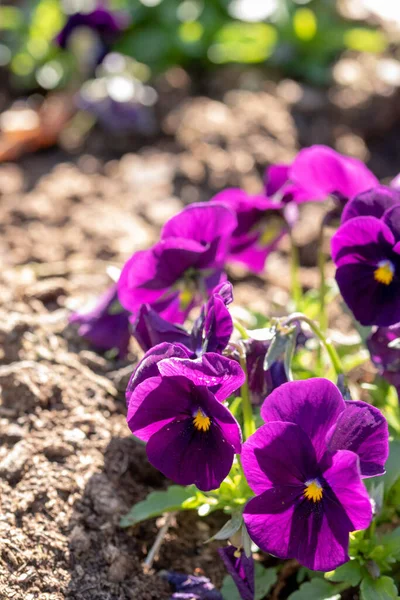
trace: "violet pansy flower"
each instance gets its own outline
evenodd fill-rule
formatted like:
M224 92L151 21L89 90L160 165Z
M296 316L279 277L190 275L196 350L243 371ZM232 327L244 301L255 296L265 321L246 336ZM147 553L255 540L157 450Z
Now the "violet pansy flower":
M238 549L234 546L230 545L218 549L219 554L222 559L229 574L233 579L242 600L254 600L255 592L255 583L254 560L252 556L247 557L243 549Z
M231 469L235 452L239 453L241 449L241 432L238 423L223 403L229 395L241 386L244 380L244 373L235 361L214 353L208 353L195 360L183 358L168 358L146 366L147 374L158 371L158 375L143 379L143 367L140 382L136 371L127 390L128 413L127 420L132 433L147 443L146 449L149 462L166 476L181 485L195 484L200 490L207 491L218 488Z
M266 173L266 189L268 194L274 193L285 202L292 200L297 203L325 200L329 196L335 196L342 204L356 195L379 184L378 180L360 160L347 156L342 155L329 147L321 145L314 145L300 151L291 165L276 165L268 169Z
M400 206L400 190L395 189L382 185L378 185L370 190L360 193L345 205L342 215L341 222L342 224L353 218L363 216L372 216L381 219L384 215L386 211L396 205Z
M198 203L189 206L166 223L161 232L161 240L150 249L135 253L127 262L122 271L119 282L119 297L123 307L135 314L143 303L147 303L164 318L172 322L182 323L192 307L201 303L209 293L213 289L226 278L223 271L230 237L237 224L236 216L222 204Z
M119 304L117 292L117 286L114 285L102 295L94 308L86 312L76 312L71 315L69 319L70 323L75 323L79 325L78 333L82 337L88 340L93 347L102 351L108 351L112 349L117 349L119 358L126 356L128 349L131 334L130 332L129 313Z
M261 271L269 254L274 250L281 239L288 231L289 227L283 216L284 205L263 195L251 196L239 188L231 188L221 192L214 197L211 202L222 203L233 210L237 216L238 222L230 240L229 251L229 260L242 263L251 270L257 273Z
M312 441L318 461L322 458L327 451L349 450L357 454L360 460L360 470L362 477L370 477L384 474L384 467L389 451L387 422L379 410L367 403L359 401L345 401L337 387L325 378L313 378L308 380L285 383L268 396L261 409L261 416L265 422L281 421L293 423L300 427Z
M367 338L367 344L372 360L379 370L380 374L392 385L395 386L400 395L400 351L399 347L390 347L389 344L400 338L400 322L390 327L380 327Z
M363 325L389 326L400 321L400 205L396 205L384 212L383 216L379 218L372 216L363 216L351 218L343 223L333 237L331 242L332 256L337 268L336 279L342 295L346 303L352 311L356 319Z
M171 323L163 318L147 304L141 306L132 326L132 333L145 352L154 346L163 342L178 343L184 345L193 353L193 357L207 351L221 353L227 345L233 330L233 322L227 306L232 300L232 285L228 282L224 282L213 290L211 297L202 307L200 316L195 320L191 333L187 332L183 327Z
M313 570L330 571L348 560L349 532L370 526L372 511L368 494L361 478L360 470L367 476L382 472L388 449L387 425L375 409L358 402L345 403L338 389L329 381L321 379L285 383L268 397L260 412L267 422L244 443L241 458L246 478L256 497L250 500L244 509L244 520L250 537L262 549L282 559L295 558L303 565Z

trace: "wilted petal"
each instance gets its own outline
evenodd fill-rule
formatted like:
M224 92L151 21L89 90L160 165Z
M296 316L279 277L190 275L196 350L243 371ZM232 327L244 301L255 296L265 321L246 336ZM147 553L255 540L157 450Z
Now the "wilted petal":
M227 570L233 579L236 585L242 600L254 600L255 587L254 566L254 561L252 556L248 557L247 558L243 550L240 551L233 546L227 546L218 549L219 554L222 559Z
M327 434L337 421L338 417L345 409L345 403L341 394L337 387L327 379L319 378L313 378L308 380L302 380L285 383L271 393L265 401L261 409L261 415L265 422L279 421L295 423L305 432L312 442L318 460L323 456L326 450L326 438Z
M364 402L358 401L347 401L345 411L340 415L336 424L328 434L327 442L329 451L348 450L358 454L360 461L360 468L362 476L367 477L382 475L385 471L384 466L389 454L388 435L388 426L385 418L378 409Z

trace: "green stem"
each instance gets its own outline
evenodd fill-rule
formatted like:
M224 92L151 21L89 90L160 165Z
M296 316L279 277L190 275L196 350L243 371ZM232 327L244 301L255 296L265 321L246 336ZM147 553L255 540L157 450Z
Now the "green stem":
M302 288L299 279L299 252L292 235L290 235L291 245L291 290L292 298L295 306L295 310L299 308L302 296Z
M316 324L315 322L310 319L305 315L301 313L292 313L285 322L285 325L289 325L293 323L298 321L302 321L306 323L310 328L314 334L319 340L321 344L327 352L331 361L332 365L335 370L337 376L344 373L340 358L336 351L336 350L329 338L325 337L325 334L321 330Z
M240 334L242 338L242 339L246 340L249 339L249 335L248 335L247 331L243 325L235 319L233 319L233 323L234 327Z
M326 332L328 325L328 321L326 311L326 288L325 269L326 259L324 251L324 221L322 221L319 233L318 240L318 267L320 279L319 296L319 317L320 327L322 332Z
M246 354L243 345L239 341L238 345L240 360L240 364L245 374L245 380L241 388L242 408L243 418L244 440L248 439L256 430L248 385L248 377L246 361Z

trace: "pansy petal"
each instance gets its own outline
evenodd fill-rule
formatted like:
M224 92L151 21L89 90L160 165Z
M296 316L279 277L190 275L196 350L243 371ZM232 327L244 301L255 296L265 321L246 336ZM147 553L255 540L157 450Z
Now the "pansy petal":
M282 384L267 397L261 409L261 415L265 422L278 421L295 423L308 435L315 449L318 461L326 451L326 434L336 422L339 416L345 409L345 403L339 390L332 382L323 378L313 378L308 380L301 380Z
M367 491L360 477L359 464L358 456L352 452L345 450L340 450L333 455L331 465L324 473L324 477L330 488L324 495L324 507L327 513L328 519L331 525L340 520L345 521L344 517L341 513L344 511L350 522L348 526L348 531L352 531L366 529L370 524L372 517L372 509L370 499Z
M161 239L164 240L171 237L179 237L194 241L206 247L214 247L213 255L208 258L217 264L222 264L225 258L230 237L237 225L237 219L233 211L229 210L226 206L212 203L194 203L186 208L177 215L171 218L164 226L161 232ZM202 256L202 267L205 268L207 260Z
M372 216L381 219L385 212L387 210L398 203L400 203L400 191L381 185L380 185L358 195L348 202L344 208L341 221L343 223L353 218L361 216Z
M385 472L384 465L387 459L389 451L388 438L388 426L385 418L378 409L364 402L358 401L347 401L345 411L340 415L336 424L329 433L327 439L328 449L333 452L339 450L348 450L358 454L360 461L360 468L362 476L367 477L381 475Z
M189 383L185 378L181 377L169 378L153 377L146 380L136 387L134 392L130 397L128 406L127 419L128 425L133 434L140 439L144 441L148 441L152 435L160 429L167 423L176 418L187 418L191 413L192 404L191 401L191 389Z
M389 228L393 234L396 242L400 242L400 198L397 204L397 205L393 207L386 211L383 217L383 221ZM399 196L400 197L400 192L398 192Z
M147 304L143 304L139 309L134 319L132 319L132 334L145 352L157 345L164 342L173 343L179 343L191 348L191 341L190 334L182 327L175 325L163 318Z
M386 251L390 251L396 241L393 234L387 225L375 217L361 216L352 219L341 225L333 237L331 242L332 258L338 267L347 264L352 264L362 262L374 266L381 260L386 258Z
M240 594L242 600L254 600L255 587L254 566L254 560L252 556L247 557L243 550L239 550L234 546L227 546L218 549L219 554L223 561L225 566L235 583Z
M215 294L209 301L207 305L204 326L204 335L205 339L204 348L205 352L214 352L221 353L226 347L229 341L233 331L233 323L231 315L222 298Z
M206 388L196 388L200 391L197 395L198 405L206 415L210 417L212 423L218 425L226 442L232 446L237 454L241 452L241 430L237 421L228 408L218 400L210 390ZM193 399L192 405L196 408L195 399Z
M169 478L181 485L188 485L194 483L201 491L207 491L218 488L231 469L234 455L234 450L231 445L226 442L218 426L213 423L207 432L195 431L191 419L178 419L168 424L153 435L148 442L146 447L148 458L151 464Z
M284 185L288 182L290 169L290 165L284 164L271 165L271 166L267 168L265 175L265 185L267 196L271 197L273 196L282 189Z
M252 490L258 494L275 485L300 485L312 477L318 469L314 450L308 437L300 427L294 424L285 422L272 422L260 427L243 445L241 459L246 478Z
M218 400L223 401L231 394L241 387L245 379L245 375L239 364L236 361L215 353L207 353L195 360L179 359L173 358L160 362L158 366L161 374L165 377L179 375L183 375L197 385L209 387L215 395Z

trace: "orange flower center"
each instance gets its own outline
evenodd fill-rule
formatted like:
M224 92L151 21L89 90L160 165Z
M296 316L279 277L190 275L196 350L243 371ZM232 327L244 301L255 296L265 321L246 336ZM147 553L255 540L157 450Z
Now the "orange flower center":
M317 480L310 480L305 483L304 497L308 500L315 502L319 502L323 496L323 488Z
M198 410L196 414L193 419L193 423L195 427L197 430L205 432L209 430L211 423L211 419L206 415L204 413L199 407Z

